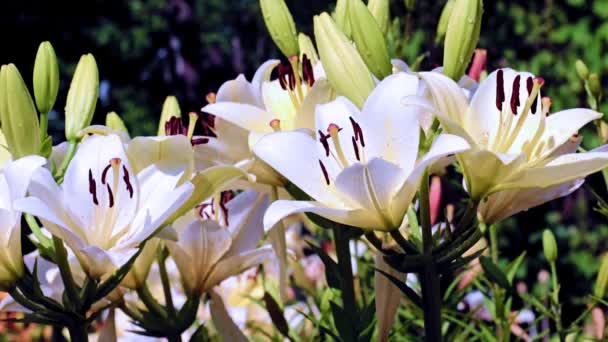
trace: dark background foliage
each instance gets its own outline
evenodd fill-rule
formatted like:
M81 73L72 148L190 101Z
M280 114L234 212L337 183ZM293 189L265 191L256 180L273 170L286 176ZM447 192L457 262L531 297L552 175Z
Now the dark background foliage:
M100 71L101 91L94 121L102 124L106 113L113 110L122 116L133 135L154 134L165 95L177 95L183 112L199 111L208 92L216 91L222 82L243 73L249 78L264 60L281 56L266 33L257 0L130 0L40 1L3 1L0 5L0 64L15 63L29 84L37 45L44 40L52 41L60 61L61 79L60 94L49 124L57 142L61 140L63 107L72 72L81 54L91 52L96 58ZM552 97L554 110L586 105L583 87L574 70L576 58L585 60L592 72L605 73L608 67L608 0L514 1L486 1L480 46L488 50L488 68L509 67L530 71L545 78L544 94ZM538 207L501 224L500 243L504 259L513 259L526 249L529 258L518 277L532 286L539 270L548 267L544 261L540 242L542 229L552 227L558 239L560 252L558 269L562 280L562 297L568 306L580 308L580 296L589 292L599 263L598 256L607 248L608 228L603 218L594 212L595 201L588 191L581 190L568 198ZM421 67L428 68L442 64L442 47L435 42L436 24L444 1L418 1L412 12L407 12L402 1L393 1L390 8L394 19L388 41L394 56L413 63L418 55L427 54ZM331 10L334 4L319 0L303 1L288 0L287 3L296 19L298 30L312 36L312 16L324 10ZM600 178L592 177L588 184L601 194L606 192ZM600 144L599 139L589 135L583 146L590 147Z

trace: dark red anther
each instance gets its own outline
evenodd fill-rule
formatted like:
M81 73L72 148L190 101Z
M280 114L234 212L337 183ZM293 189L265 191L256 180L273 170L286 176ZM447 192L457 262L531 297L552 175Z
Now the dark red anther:
M521 78L520 75L517 75L514 80L512 90L510 104L512 113L517 116L517 109L520 104L520 82Z
M110 168L111 168L111 164L108 164L104 169L102 173L102 177L101 178L102 184L106 184L107 173Z
M283 90L294 90L296 85L295 82L295 75L292 66L288 63L285 64L281 63L278 68L279 76L279 82Z
M365 147L365 144L362 130L359 124L351 117L349 117L349 119L352 125L354 133L355 137L354 135L355 140L360 142L362 147Z
M88 173L89 179L89 192L92 196L93 202L95 205L99 205L96 193L96 183L93 177L91 168L90 170L89 168L89 175Z
M330 181L328 172L323 163L320 159L319 162L319 164L325 179L327 185L330 185Z
M282 63L278 65L278 77L279 83L281 87L283 90L287 90L286 73L286 71L284 66Z
M529 97L531 94L532 96L533 84L533 78L530 76L529 76L526 81L527 89Z
M199 137L197 138L192 138L191 141L192 146L200 145L202 144L206 144L209 142L209 138Z
M319 138L319 140L323 147L324 147L326 156L329 156L330 152L330 149L328 141L329 135L325 135L321 130L318 130Z
M187 135L187 127L184 127L181 118L180 118L173 116L165 123L165 129L166 135Z
M303 53L302 71L304 83L305 81L310 88L314 85L315 81L313 70L313 68L310 60L305 53L304 55Z
M132 185L130 181L129 173L125 165L123 165L123 179L125 183L126 187L126 189L129 193L130 198L133 198L134 191Z
M109 208L112 208L114 205L114 197L111 188L109 184L107 184L107 188L109 200Z
M499 69L497 73L496 90L496 106L499 111L502 111L502 105L505 100L504 83L504 73L502 69Z
M532 104L531 111L533 115L536 114L537 108L538 99L540 95L538 93L534 100Z
M359 151L358 146L356 141L355 136L352 136L351 138L353 146L353 147L355 154L357 160L360 161Z

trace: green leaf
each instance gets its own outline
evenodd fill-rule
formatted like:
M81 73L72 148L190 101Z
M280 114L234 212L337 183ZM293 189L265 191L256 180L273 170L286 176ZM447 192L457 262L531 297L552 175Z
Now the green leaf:
M505 270L505 272L506 276L510 283L511 285L517 272L517 271L521 265L524 260L527 253L528 252L524 251L514 260L508 264Z
M495 264L494 264L490 258L485 256L481 256L479 260L480 260L481 265L485 272L489 280L495 283L504 289L510 291L511 287L510 283L506 276L500 268Z
M419 307L422 307L422 300L420 296L404 282L390 274L382 270L375 268L375 272L376 271L380 273L388 279L396 286L400 289L403 294L414 304Z
M330 257L319 247L307 241L312 250L319 255L325 266L325 272L327 281L329 286L336 289L341 289L341 279L338 264Z
M285 337L289 338L289 327L284 315L283 311L279 305L271 294L265 291L263 298L267 312L268 312L273 323L279 332Z

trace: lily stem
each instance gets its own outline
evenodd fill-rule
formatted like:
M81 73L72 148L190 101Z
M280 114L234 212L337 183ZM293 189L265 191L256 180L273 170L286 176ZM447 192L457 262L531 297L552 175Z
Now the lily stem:
M70 337L71 342L88 342L88 338L87 325L85 324L81 324L80 322L78 323L67 326Z
M285 234L285 225L281 219L270 233L270 238L274 249L279 259L279 292L281 303L284 304L288 299L287 289L288 285L287 262L287 244ZM272 186L270 196L270 201L271 203L278 200L278 189L276 186Z
M68 256L67 251L64 246L62 240L54 236L53 237L54 246L55 252L55 261L60 271L60 274L69 299L74 308L80 307L80 299L78 291L77 286L72 275L68 260Z
M424 263L422 274L420 274L424 314L425 341L430 342L442 342L441 326L441 310L442 302L440 288L440 279L432 253L433 249L433 242L432 229L430 215L429 186L429 174L427 169L423 174L420 189L419 201L420 209L420 217L422 232L422 239Z
M358 317L356 300L354 288L354 279L352 269L349 239L345 234L344 228L337 225L332 226L334 235L335 245L338 262L338 267L340 274L343 305L346 314L350 316L353 329L357 326L356 322ZM353 330L353 336L356 336L355 332Z
M173 318L177 316L171 293L171 286L168 275L165 262L166 258L165 257L165 249L161 249L163 250L159 250L158 257L159 271L163 288L164 295L165 299L165 304L168 310L169 315Z
M494 284L492 286L492 291L494 296L495 306L495 314L497 322L496 327L497 341L503 341L505 338L505 331L508 331L506 326L502 326L507 324L504 315L504 300L503 291L498 285ZM497 229L496 225L489 225L490 245L490 251L492 262L497 265L498 263L499 252L497 234Z

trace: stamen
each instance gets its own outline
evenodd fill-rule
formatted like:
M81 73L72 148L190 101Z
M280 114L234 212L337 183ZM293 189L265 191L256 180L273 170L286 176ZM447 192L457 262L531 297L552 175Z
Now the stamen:
M305 81L310 88L314 85L315 81L313 70L313 68L310 60L305 53L304 55L303 53L302 70L304 83Z
M178 117L172 116L165 124L165 129L166 135L187 135L188 131L188 129L187 128L183 126L181 119Z
M537 108L538 96L535 96L534 101L531 108L532 114L535 114L537 110ZM543 84L544 86L544 79L540 77L537 77L536 80L538 83L541 88ZM541 110L542 108L542 101L541 103Z
M520 88L520 79L521 79L520 75L517 75L514 80L512 90L510 104L512 113L517 116L517 108L519 107L520 103L520 98L519 94Z
M545 116L549 113L551 105L552 105L552 101L550 97L543 97L541 100L541 107L543 115Z
M110 168L111 168L111 164L108 164L104 169L102 173L102 175L101 180L102 184L106 184L107 173Z
M330 149L328 141L329 135L325 135L321 130L318 130L319 136L320 134L319 140L323 147L324 147L326 155L326 157L328 157L330 153Z
M191 144L194 146L203 144L207 144L209 141L209 139L208 138L204 138L200 137L198 138L194 138L191 140Z
M89 175L88 173L89 179L89 192L92 196L93 203L96 205L99 205L96 193L96 183L93 177L91 168L90 170L89 168Z
M533 77L529 76L526 81L528 95L531 95L533 87Z
M133 195L134 191L131 182L130 183L129 173L125 165L123 165L123 179L125 183L126 187L126 189L129 193L130 198L133 198Z
M355 154L357 160L360 161L359 151L358 146L356 141L355 136L351 136L353 147Z
M359 124L351 117L349 117L349 119L353 128L354 133L355 135L354 137L356 141L360 141L362 147L365 147L365 144L362 130Z
M269 124L272 129L276 132L281 131L281 129L280 120L275 118L276 119L271 120Z
M329 175L322 161L320 160L319 159L319 164L325 179L327 185L330 185L330 182Z
M496 106L499 111L502 111L502 105L505 100L504 83L504 78L503 71L501 68L497 73L497 81L496 86L497 84L496 93Z
M112 208L114 205L114 198L113 193L109 184L106 184L107 188L109 200L109 208Z

